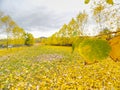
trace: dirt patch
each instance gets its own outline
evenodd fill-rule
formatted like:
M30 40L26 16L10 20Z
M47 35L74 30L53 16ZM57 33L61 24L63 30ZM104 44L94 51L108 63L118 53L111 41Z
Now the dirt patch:
M48 61L59 60L63 59L63 55L55 54L43 54L41 55L36 57L36 61Z
M0 57L0 61L7 60L10 58L10 55L6 55L8 56L4 56Z

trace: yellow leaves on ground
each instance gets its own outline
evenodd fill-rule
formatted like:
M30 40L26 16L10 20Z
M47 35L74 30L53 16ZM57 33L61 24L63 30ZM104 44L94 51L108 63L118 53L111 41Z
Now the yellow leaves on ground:
M115 90L119 90L120 86L120 64L118 61L117 63L108 58L108 59L105 60L91 65L84 65L82 60L77 52L71 53L71 47L50 46L49 46L32 46L34 47L30 47L22 49L18 52L14 52L9 58L9 60L4 60L0 61L0 89L7 90L97 90L109 90L113 89ZM48 56L47 55L51 56L52 54L55 55L61 55L65 56L62 59L58 60L49 60L51 61L45 60L43 61L40 59L42 54L42 58L45 54L47 60ZM39 56L41 56L39 58L35 58Z

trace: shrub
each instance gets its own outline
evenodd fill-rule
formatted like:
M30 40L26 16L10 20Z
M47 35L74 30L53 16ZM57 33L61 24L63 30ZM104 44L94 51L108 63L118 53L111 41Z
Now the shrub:
M27 33L26 36L25 45L26 45L30 46L34 44L34 38L32 34L31 33Z
M102 60L108 57L110 52L111 48L108 42L104 40L93 38L87 38L83 40L79 45L78 50L81 56L82 56L86 63L93 63L97 61Z

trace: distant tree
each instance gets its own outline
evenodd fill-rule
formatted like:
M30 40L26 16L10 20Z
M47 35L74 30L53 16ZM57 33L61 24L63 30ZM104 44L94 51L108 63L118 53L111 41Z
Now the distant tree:
M12 31L13 29L16 25L16 23L12 20L10 16L3 16L1 19L2 22L5 28L6 36L7 34L7 50L9 45L9 40L12 34Z
M79 27L77 21L73 18L72 18L68 25L68 34L70 38L73 37L80 36L81 33L79 29L77 28Z
M81 33L81 35L84 35L84 31L87 23L88 18L88 14L84 11L84 12L78 14L76 18L77 23L78 25L78 29Z
M34 38L32 34L30 33L26 33L25 41L25 45L26 45L30 46L34 44Z
M58 33L59 35L59 37L68 37L68 26L65 24L64 24L61 29L60 29Z
M106 28L111 31L113 31L118 30L115 28L119 28L120 24L120 4L116 4L112 5L106 4L104 0L93 0L94 2L92 6L93 10L93 16L97 24L98 24L97 31L101 33L101 32L105 32L103 30Z
M103 8L105 8L103 3L105 2L99 1L97 2L100 4L94 4L93 12L93 16L96 22L99 26L99 29L102 30L103 29L102 24L102 22L103 18L102 20L103 16L101 12L105 9Z
M114 30L120 28L120 4L115 4L112 6L110 6L105 9L102 13L102 14L104 17L103 18L105 19L104 24L105 25L110 29Z
M15 45L24 45L25 43L25 33L24 29L23 29L18 26L14 27L12 31L13 35L13 41Z
M69 25L65 24L64 24L60 30L52 35L52 36L47 39L48 42L46 43L50 44L63 45L72 45L72 44L76 39L78 37L81 35L83 35L83 31L85 30L85 27L87 23L88 16L86 12L84 10L84 12L79 14L76 18L77 19L72 18L70 22L67 24Z

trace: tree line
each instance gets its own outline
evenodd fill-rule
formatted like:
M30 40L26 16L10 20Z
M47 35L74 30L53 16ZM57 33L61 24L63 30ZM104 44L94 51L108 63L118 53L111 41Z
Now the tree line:
M72 18L68 24L64 24L60 29L59 31L55 33L50 37L46 38L48 39L43 39L43 43L53 45L72 45L74 41L77 41L75 40L81 37L90 37L89 34L86 34L87 30L87 27L89 27L89 21L88 23L89 18L92 18L96 25L96 28L95 28L98 34L96 35L95 36L95 37L107 40L109 40L114 37L120 35L120 4L114 4L112 5L108 2L113 2L108 0L107 3L103 0L92 0L93 2L92 4L91 2L91 7L92 17L89 17L89 15L84 9L84 11L79 13L76 17L77 18ZM90 30L94 33L96 31ZM117 33L114 33L115 32Z
M9 48L11 45L14 46L18 46L29 45L33 45L34 43L34 38L32 34L30 33L26 33L25 30L18 25L16 23L10 16L6 15L1 11L0 12L0 34L4 35L5 37L6 38L2 38L0 41L0 46Z

